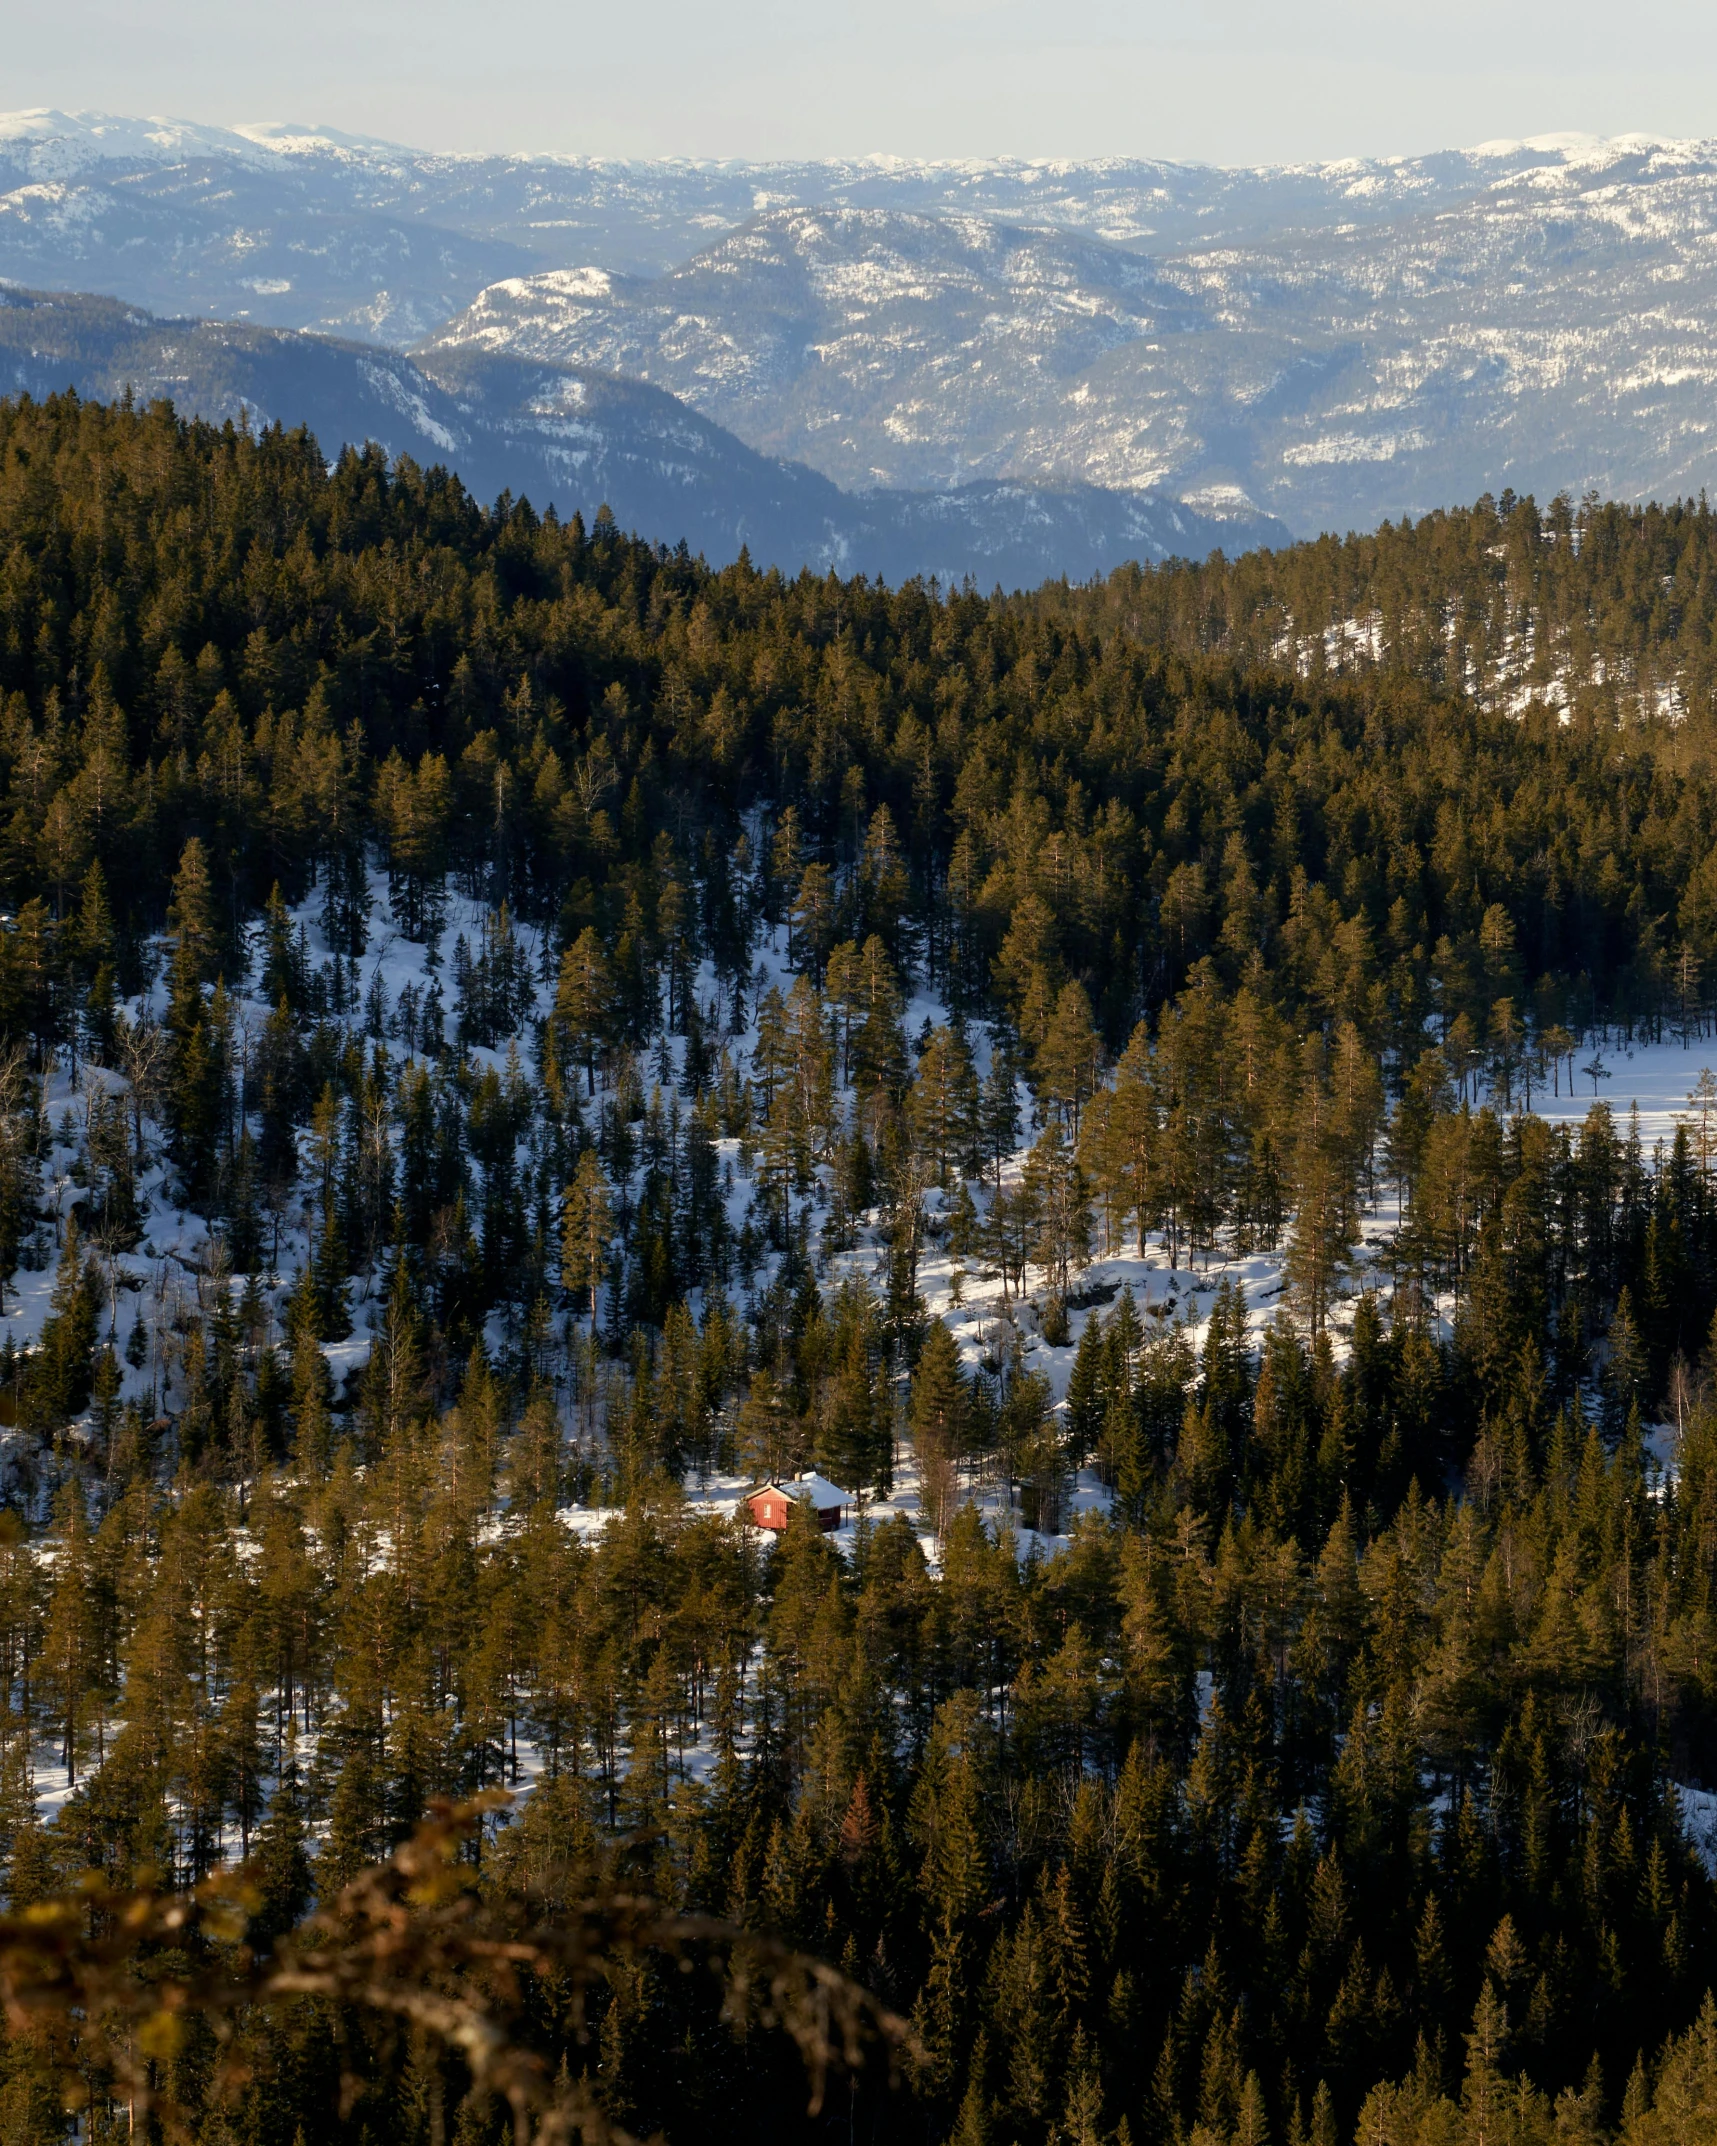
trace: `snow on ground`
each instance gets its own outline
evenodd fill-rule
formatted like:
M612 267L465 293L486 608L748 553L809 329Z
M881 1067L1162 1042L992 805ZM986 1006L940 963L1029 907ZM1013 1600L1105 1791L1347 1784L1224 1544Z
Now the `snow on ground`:
M1225 1279L1241 1291L1254 1338L1277 1316L1285 1290L1282 1253L1171 1261L1160 1237L1108 1249L1077 1276L1066 1344L1052 1347L1041 1331L1036 1301L1046 1278L1031 1272L1023 1301L973 1261L956 1260L939 1225L939 1198L933 1193L918 1282L928 1313L947 1322L969 1371L1006 1361L1017 1336L1028 1366L1046 1379L1053 1407L1062 1408L1079 1339L1090 1318L1108 1315L1122 1288L1130 1289L1147 1332L1178 1327L1195 1351L1201 1346L1217 1289ZM1691 1094L1703 1068L1717 1069L1717 1038L1647 1044L1615 1038L1576 1051L1572 1093L1566 1061L1550 1086L1534 1084L1531 1106L1551 1123L1578 1126L1597 1097L1608 1104L1624 1137L1634 1111L1647 1152L1698 1113ZM117 1339L123 1344L140 1310L159 1331L208 1286L209 1236L203 1221L174 1205L159 1163L139 1183L146 1218L139 1246L112 1263ZM403 938L389 919L385 875L371 872L370 945L355 975L360 1010L377 985L390 1019L408 992L417 1004L437 985L450 1040L458 1017L450 963L457 938L479 947L486 905L449 893L436 951ZM46 1204L58 1229L78 1191L70 1172L88 1083L114 1086L113 1076L81 1069L76 1084L62 1066L51 1078L46 1103L57 1136L42 1173ZM860 1515L851 1507L833 1543L850 1555L860 1530L905 1515L934 1571L940 1560L908 1439L897 1448L893 1490ZM773 984L786 996L794 983L784 928L765 929L754 952L745 1031L726 1040L742 1070L748 1069L760 999ZM0 1306L0 1337L26 1347L38 1337L53 1293L57 1247L43 1269L19 1271ZM963 1476L960 1487L994 1528L1011 1527L1019 1557L1056 1554L1068 1541L1024 1529L1005 1482L989 1472ZM727 1215L736 1233L753 1213L755 1183L740 1140L719 1141ZM370 1344L370 1286L361 1277L352 1289L354 1334L325 1348L337 1384L366 1360ZM308 1250L303 1218L295 1212L282 1229L278 1272L259 1277L276 1316ZM691 1510L734 1517L750 1478L718 1475L685 1486ZM1392 1205L1367 1215L1353 1289L1382 1279L1378 1260L1396 1224ZM873 1224L830 1270L880 1287L886 1263ZM1717 1796L1693 1788L1683 1792L1690 1830L1717 1871ZM38 1806L47 1818L71 1793L57 1753L43 1750L35 1766ZM331 963L315 893L292 914L315 972ZM470 1054L497 1071L534 1064L528 1018L514 1041ZM1063 1527L1109 1503L1094 1471L1084 1470L1071 1486ZM903 1013L909 1043L948 1016L935 995L914 989ZM271 1011L247 986L235 998L235 1028L246 1049ZM516 935L531 959L537 1016L552 1004L553 984L543 978L541 935L516 925ZM141 1368L126 1367L123 1398L155 1403L163 1370L153 1354ZM707 964L694 987L711 1016L714 1042L731 1007ZM561 1514L567 1528L594 1538L618 1515L609 1507L578 1507ZM1657 1426L1647 1437L1651 1461L1665 1475L1673 1474L1675 1431ZM535 1748L520 1744L519 1784L527 1790L543 1763ZM1355 1305L1352 1292L1331 1322L1338 1354ZM706 1771L712 1756L702 1740L685 1755L686 1773ZM988 1038L978 1029L968 1037L980 1075L988 1070ZM819 1192L807 1203L811 1242L828 1209ZM769 1286L775 1263L765 1258L752 1285L754 1298ZM1021 1118L1028 1143L1033 1131L1030 1098L1021 1088ZM165 985L157 982L149 1009L158 1019L165 1007ZM1026 1156L1023 1146L1003 1174L1016 1181ZM684 1042L670 1038L669 1051L679 1063ZM651 1066L639 1065L648 1091Z
M949 1324L968 1370L1004 1360L1018 1334L1029 1367L1046 1377L1054 1406L1062 1406L1080 1333L1128 1287L1150 1332L1173 1322L1196 1351L1201 1346L1217 1288L1225 1278L1240 1289L1255 1338L1277 1316L1284 1290L1282 1253L1170 1263L1160 1237L1102 1254L1078 1276L1067 1344L1053 1347L1041 1334L1037 1306L1045 1277L1031 1272L1025 1299L1013 1298L974 1261L957 1261L937 1229L935 1194L918 1280L928 1312ZM1688 1042L1587 1044L1532 1093L1532 1107L1550 1122L1577 1126L1601 1097L1625 1134L1633 1109L1647 1150L1691 1115L1690 1095L1703 1067L1717 1064L1717 1039L1694 1037ZM156 1324L170 1323L179 1298L195 1295L208 1276L209 1235L203 1221L171 1204L159 1164L140 1185L148 1219L138 1248L114 1261L115 1331L123 1341L142 1305ZM378 984L390 1018L408 992L418 1004L437 985L449 1033L456 1019L450 963L459 936L477 948L487 912L483 902L449 893L435 950L406 939L390 921L385 874L370 872L370 942L355 979L361 1004ZM77 1193L69 1175L86 1071L76 1086L60 1068L47 1097L51 1122L62 1129L43 1174L49 1206L61 1216ZM760 999L772 985L788 995L794 981L784 926L764 927L754 950L745 1032L727 1039L742 1069L748 1064ZM0 1333L24 1348L38 1338L56 1280L52 1262L41 1271L19 1271L0 1311ZM370 1285L361 1277L353 1286L353 1335L325 1348L337 1384L366 1360L370 1344ZM719 1141L727 1215L736 1233L751 1213L755 1187L741 1141ZM905 1511L935 1558L908 1445L898 1456L895 1491L873 1515ZM278 1313L308 1248L301 1217L293 1216L282 1233L278 1272L268 1277L270 1309ZM315 971L333 958L320 926L321 896L316 890L290 914ZM1390 1205L1367 1215L1354 1286L1365 1287L1396 1220ZM975 1480L962 1486L991 1520L1012 1519L1023 1557L1035 1543L1010 1509L1005 1485ZM831 1270L879 1284L884 1262L872 1228ZM932 992L914 989L903 1012L908 1040L946 1019L946 1008ZM475 1061L499 1070L530 1063L530 1020L512 1042L472 1051ZM547 1013L554 986L543 978L541 934L519 925L515 933L531 959L536 1015ZM260 998L242 991L235 999L235 1023L245 1044L270 1014ZM160 1370L153 1362L125 1371L125 1399L155 1400ZM1107 1498L1092 1474L1076 1484L1069 1510L1101 1509ZM694 1502L717 1512L735 1507L742 1484L714 1485ZM711 1012L725 1012L719 982L706 963L694 988ZM1351 1292L1332 1320L1338 1354L1354 1306ZM988 1039L980 1028L969 1039L980 1074L987 1070ZM610 1515L600 1507L578 1515L579 1526L600 1529ZM808 1211L813 1237L827 1205L814 1194ZM164 1012L165 982L156 982L149 1011ZM773 1263L763 1261L752 1293L768 1286ZM1022 1124L1031 1137L1030 1098L1021 1088ZM1016 1180L1026 1158L1023 1146L1004 1174ZM1674 1461L1667 1443L1652 1459L1668 1470ZM669 1039L676 1061L684 1043Z
M1640 1135L1648 1155L1657 1140L1669 1147L1679 1122L1694 1123L1700 1113L1690 1097L1701 1072L1708 1069L1717 1077L1717 1038L1695 1035L1684 1042L1677 1037L1658 1043L1615 1041L1585 1044L1575 1053L1576 1091L1569 1095L1567 1062L1559 1070L1560 1094L1553 1087L1534 1084L1531 1108L1550 1124L1578 1127L1598 1100L1608 1104L1623 1137L1628 1133L1631 1114L1637 1108ZM1717 1110L1712 1108L1712 1134L1717 1137ZM1600 1069L1595 1082L1589 1069L1595 1061Z
M1674 1423L1658 1423L1643 1432L1642 1440L1648 1468L1659 1483L1674 1479L1678 1466L1679 1430Z
M887 1496L870 1495L845 1507L840 1527L827 1531L832 1546L850 1558L858 1544L861 1529L875 1530L902 1515L910 1523L932 1573L940 1571L940 1547L923 1505L919 1472L909 1443L902 1443L896 1455L893 1489ZM1015 1530L1017 1556L1052 1555L1067 1545L1067 1531L1085 1511L1107 1511L1109 1496L1092 1469L1079 1470L1064 1508L1064 1530L1055 1537L1024 1527L1018 1509L1010 1506L1005 1484L985 1477L962 1477L962 1501L975 1504L993 1530L1007 1523ZM687 1510L730 1520L742 1518L744 1494L756 1487L756 1476L717 1474L687 1484ZM608 1525L624 1517L622 1507L565 1507L558 1516L564 1526L587 1540L598 1540Z
M168 1172L159 1161L137 1181L145 1228L136 1249L113 1260L117 1341L124 1343L140 1303L152 1297L171 1319L174 1295L195 1294L199 1277L208 1277L209 1233L205 1220L176 1206L168 1195ZM42 1166L43 1199L54 1227L56 1244L44 1269L21 1268L4 1289L0 1334L22 1349L35 1344L50 1308L64 1218L80 1192L70 1173L89 1084L124 1089L122 1077L80 1064L75 1081L61 1062L49 1075L43 1105L57 1136ZM370 870L369 949L356 966L359 1013L379 977L390 1019L409 988L420 1006L431 985L439 982L449 1038L456 1020L449 966L454 945L462 934L475 949L488 911L486 904L449 892L437 945L440 961L432 968L430 946L406 940L390 920L386 873ZM368 1285L361 1276L353 1286L354 1336L324 1347L336 1383L367 1359L369 1344L364 1311ZM270 1307L278 1312L308 1252L308 1235L297 1215L281 1232L279 1271L268 1278ZM334 959L321 927L322 894L314 889L306 901L288 912L295 935L301 928L312 974ZM254 972L232 995L235 1042L246 1052L274 1009L255 994ZM128 1017L164 1017L168 993L163 973L145 997L127 1004ZM151 1369L125 1367L121 1400L149 1401L156 1391ZM540 979L542 934L528 926L514 928ZM509 1053L505 1046L471 1052L477 1063L505 1072ZM517 1040L522 1062L528 1063L529 1024ZM552 992L538 982L537 1011L545 1011ZM397 1041L389 1044L396 1065L405 1055ZM234 1276L235 1294L246 1278Z
M1717 1792L1684 1784L1678 1784L1684 1834L1699 1855L1708 1873L1717 1878Z
M60 1747L37 1745L32 1753L31 1768L36 1816L42 1825L52 1824L70 1800L76 1787L100 1767L90 1762L81 1771L77 1784L70 1780Z

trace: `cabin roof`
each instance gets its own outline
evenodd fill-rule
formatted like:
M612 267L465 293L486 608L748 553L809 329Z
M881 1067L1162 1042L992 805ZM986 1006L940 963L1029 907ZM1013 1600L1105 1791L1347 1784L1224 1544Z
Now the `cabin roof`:
M751 1502L766 1495L773 1494L807 1504L819 1511L851 1503L850 1493L815 1471L807 1471L786 1482L771 1479L755 1485L744 1493L744 1501Z
M793 1481L778 1486L789 1496L820 1509L850 1503L850 1493L815 1471L807 1471Z

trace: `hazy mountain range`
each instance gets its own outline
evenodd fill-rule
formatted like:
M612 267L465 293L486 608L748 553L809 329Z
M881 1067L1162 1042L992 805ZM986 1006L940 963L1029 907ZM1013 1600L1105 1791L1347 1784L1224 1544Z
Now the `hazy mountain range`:
M1221 523L1153 494L982 482L932 494L883 489L852 496L807 467L766 457L663 390L591 370L470 350L436 351L419 360L364 344L244 323L159 319L113 299L0 291L0 392L50 393L68 387L104 401L131 391L218 419L307 424L330 454L344 441L376 440L392 454L452 466L485 504L504 491L590 518L606 503L624 526L726 563L747 546L757 564L873 573L894 583L915 574L1025 587L1063 573L1082 580L1133 557L1202 556L1222 545L1282 539L1285 531L1260 519Z
M1301 184L1284 181L1284 210L1308 221L1160 248L969 215L837 206L767 208L667 272L647 279L586 268L499 280L433 339L608 365L673 389L759 445L803 459L846 484L940 485L980 476L1162 488L1207 507L1245 502L1277 514L1299 533L1367 524L1505 487L1645 497L1696 491L1717 474L1712 391L1717 373L1717 153L1640 149L1506 169L1461 197L1410 188L1402 171L1349 173L1369 213L1355 216L1332 186L1319 222Z
M1223 518L1231 544L1267 534L1261 511L1301 532L1366 524L1508 486L1638 497L1697 491L1717 470L1711 395L1717 369L1717 144L1543 141L1417 159L1236 171L1147 163L629 163L569 158L440 156L293 127L231 131L160 122L25 113L0 122L0 275L24 287L107 292L161 314L211 316L415 349L421 379L446 379L454 357L529 361L471 405L522 453L549 453L567 381L613 373L663 389L761 455L806 465L788 484L796 514L813 471L850 491L942 494L977 482L1027 487L1049 519L1044 538L1106 560L1129 494L1160 536L1158 494ZM839 510L917 529L982 522L995 496L972 495L965 508L886 507L870 495Z

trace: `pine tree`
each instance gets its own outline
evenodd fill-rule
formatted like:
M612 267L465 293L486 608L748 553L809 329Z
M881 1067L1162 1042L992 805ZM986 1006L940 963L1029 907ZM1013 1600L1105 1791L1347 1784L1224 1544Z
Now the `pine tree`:
M1603 1384L1605 1399L1604 1419L1606 1431L1612 1439L1618 1438L1631 1408L1644 1399L1647 1368L1646 1355L1635 1317L1631 1290L1622 1288L1610 1325Z
M1302 1090L1302 1126L1294 1165L1294 1213L1289 1236L1287 1267L1291 1285L1313 1336L1323 1332L1335 1288L1358 1242L1354 1135L1344 1123L1324 1081L1320 1050L1314 1042L1306 1051L1307 1071Z
M99 1285L92 1261L87 1261L75 1211L67 1217L54 1288L37 1347L30 1355L25 1381L24 1408L25 1418L42 1436L53 1437L88 1404L92 1388L100 1302Z
M587 1295L592 1333L596 1325L599 1292L607 1263L612 1217L608 1183L594 1149L586 1149L580 1157L576 1176L566 1192L563 1207L561 1277L563 1286L574 1298Z
M1490 2146L1490 2142L1505 2136L1509 2118L1509 2088L1502 2067L1509 2036L1508 2014L1489 1975L1483 1982L1466 2039L1466 2065L1461 2097L1464 2134L1476 2146Z
M220 972L223 952L207 852L200 838L193 836L185 844L175 876L167 918L173 949L169 978L170 1003L176 1008L199 999L204 988L214 983Z
M586 925L563 958L551 1021L565 1062L584 1065L588 1094L595 1095L597 1057L613 1036L616 1007L616 995L609 963L595 928Z
M1057 998L1054 1015L1036 1055L1036 1074L1039 1091L1060 1113L1077 1141L1081 1113L1096 1088L1101 1048L1092 1017L1089 999L1082 985L1073 980L1063 986Z
M79 1766L92 1735L103 1676L99 1618L100 1606L87 1515L81 1487L74 1478L62 1495L57 1514L57 1557L42 1639L43 1667L52 1691L61 1762L70 1786L77 1783Z
M975 1156L978 1114L978 1090L968 1051L958 1033L945 1025L934 1029L922 1056L910 1099L915 1135L938 1185L947 1189L956 1170L965 1171Z
M1091 1224L1088 1189L1075 1153L1058 1121L1051 1120L1029 1153L1024 1178L1025 1195L1032 1203L1037 1219L1037 1234L1031 1255L1044 1270L1056 1306L1064 1304L1074 1269L1085 1265L1090 1255ZM1065 1313L1061 1312L1055 1323L1064 1327Z
M736 1426L736 1443L740 1461L758 1479L774 1482L790 1472L798 1435L789 1397L766 1367L760 1367L754 1374Z
M1108 1412L1111 1391L1106 1340L1100 1315L1094 1310L1085 1319L1068 1384L1067 1395L1067 1421L1069 1445L1076 1465L1081 1465L1097 1447Z
M909 1418L924 1499L939 1537L945 1532L957 1494L959 1464L966 1451L970 1396L954 1342L944 1322L931 1321L912 1379Z

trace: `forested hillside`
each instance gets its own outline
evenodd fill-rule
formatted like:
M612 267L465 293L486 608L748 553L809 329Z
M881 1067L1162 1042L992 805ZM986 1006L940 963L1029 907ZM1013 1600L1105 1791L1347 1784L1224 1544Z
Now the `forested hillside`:
M498 2141L615 2127L674 2140L841 2135L961 2146L1336 2146L1701 2138L1717 2103L1717 1897L1691 1823L1717 1781L1717 1081L1649 1148L1603 1099L1553 1127L1533 1107L1632 1037L1699 1039L1717 981L1706 520L1508 504L1343 546L1164 570L1028 599L720 572L626 536L479 507L439 472L184 423L165 408L0 405L0 2142L134 2137L171 2122L210 2146ZM1569 716L1464 685L1451 649L1495 653L1530 615L1571 661L1662 680L1673 664L1685 718L1578 694ZM800 2063L772 2020L852 2002L853 1983L904 2024L808 2114ZM746 1484L815 1467L848 1494L831 1533L798 1507L778 1540L740 1523ZM515 1794L371 1880L438 1798ZM241 1915L198 1912L194 1889L242 1871ZM765 1932L831 1964L845 1983L745 1945Z
M1288 664L1306 676L1395 669L1511 713L1537 707L1607 719L1711 717L1717 673L1714 657L1713 517L1704 499L1640 508L1560 496L1543 507L1506 491L1475 506L1352 535L1161 572L1113 575L1094 612L1081 591L1079 612L1141 638L1199 651L1221 651L1240 663Z

